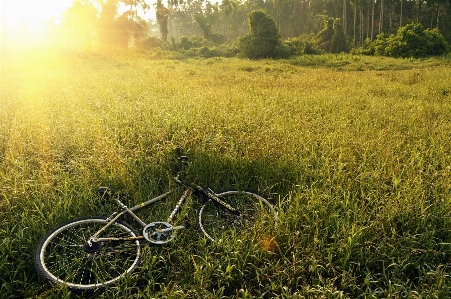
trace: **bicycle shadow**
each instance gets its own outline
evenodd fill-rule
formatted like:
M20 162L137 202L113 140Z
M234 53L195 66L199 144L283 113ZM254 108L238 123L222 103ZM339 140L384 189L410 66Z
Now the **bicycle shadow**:
M232 188L242 190L252 190L268 196L275 193L279 194L288 192L295 185L299 178L297 171L292 162L284 160L273 160L265 159L259 160L246 157L234 156L226 155L212 151L195 151L188 154L190 160L186 172L187 178L198 184L209 187L216 191Z

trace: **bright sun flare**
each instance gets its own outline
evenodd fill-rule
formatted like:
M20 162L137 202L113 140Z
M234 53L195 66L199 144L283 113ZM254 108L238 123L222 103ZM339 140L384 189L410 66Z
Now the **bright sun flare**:
M41 0L0 0L1 24L2 30L8 30L12 32L17 36L20 35L22 42L30 42L38 40L41 37L46 34L46 29L45 22L57 22L61 19L63 12L69 8L72 4L73 0L49 0L45 1Z
M36 31L43 29L43 22L50 20L57 20L62 17L62 13L72 5L73 0L49 0L45 1L41 0L0 0L0 6L2 27L6 25L8 29L13 29L25 25Z

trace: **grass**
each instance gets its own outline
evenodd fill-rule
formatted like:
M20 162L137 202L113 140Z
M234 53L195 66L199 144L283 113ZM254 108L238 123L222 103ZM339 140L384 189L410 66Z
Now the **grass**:
M74 298L66 289L44 285L37 277L32 261L35 246L44 233L65 220L90 215L109 215L116 207L98 201L94 191L102 184L126 190L132 197L127 204L138 203L169 187L175 144L189 150L191 163L187 173L191 178L216 190L232 187L253 189L270 195L277 204L281 220L273 234L278 245L271 251L263 250L250 234L248 241L211 245L195 230L184 232L166 246L146 249L143 263L130 279L97 295L101 298L218 298L222 297L243 298L261 297L272 298L448 298L451 293L451 219L451 68L449 58L418 60L409 60L341 55L308 56L286 61L250 61L234 59L174 60L149 60L144 57L65 52L28 55L17 53L1 56L0 130L0 249L1 293L4 298Z

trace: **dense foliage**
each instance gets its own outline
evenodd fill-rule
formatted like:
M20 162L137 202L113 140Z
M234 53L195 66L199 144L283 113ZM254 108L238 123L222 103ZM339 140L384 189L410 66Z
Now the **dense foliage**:
M250 30L248 34L239 39L239 49L244 57L253 59L266 58L280 58L287 57L291 54L287 48L283 47L280 35L277 27L273 19L268 16L264 11L254 11L249 14L249 26Z
M220 3L199 0L162 2L158 0L154 4L147 23L141 18L143 10L149 12L151 7L142 0L84 0L75 2L65 13L61 23L48 23L50 38L46 37L54 46L74 50L89 50L123 48L134 48L148 53L153 57L162 57L166 51L177 51L170 56L179 57L191 56L196 53L210 53L201 57L225 56L230 57L239 47L244 57L262 58L325 52L336 53L352 51L354 53L383 55L395 57L422 57L447 53L445 40L450 40L451 8L448 2L435 2L426 7L418 5L418 11L413 1L400 0L390 3L377 1L372 4L364 1L351 2L341 1L332 3L321 1L310 2L303 0L269 1L246 1L242 3L234 0L225 0ZM272 32L268 36L252 31L249 15L257 11L273 20L265 25ZM2 30L2 44L9 44L24 38L20 33ZM195 39L208 40L200 45L196 45ZM258 19L262 24L268 20ZM192 47L186 40L193 41ZM310 39L312 35L316 36L316 40Z
M317 34L316 40L320 48L328 52L333 53L348 52L348 47L345 33L344 33L342 24L340 19L327 18L324 22L324 29Z
M431 56L444 54L447 50L448 46L443 36L439 33L437 29L425 29L420 23L412 23L398 29L398 32L387 37L383 34L377 36L377 39L373 42L368 40L365 45L353 51L354 53L359 54L381 55L393 57L416 58Z
M295 55L296 56L304 54L318 54L322 53L322 51L318 46L315 39L316 39L315 35L311 34L309 35L303 35L299 37L294 38L290 38L283 41L283 45L290 51L291 55Z

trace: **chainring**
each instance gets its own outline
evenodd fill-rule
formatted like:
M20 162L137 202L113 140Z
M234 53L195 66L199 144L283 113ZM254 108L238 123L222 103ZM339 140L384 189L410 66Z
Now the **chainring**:
M174 234L172 228L174 227L170 224L166 222L153 222L146 225L143 229L143 235L146 240L154 244L159 244L157 245L164 244L170 242L173 238Z

